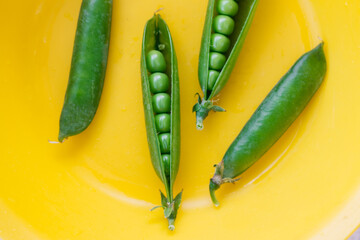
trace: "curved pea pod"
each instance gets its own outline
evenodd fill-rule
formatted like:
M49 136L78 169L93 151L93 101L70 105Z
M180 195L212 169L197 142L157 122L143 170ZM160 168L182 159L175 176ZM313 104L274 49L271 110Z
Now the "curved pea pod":
M161 192L161 206L164 210L165 216L168 220L170 230L174 230L174 222L180 205L182 192L173 199L173 187L179 166L180 154L180 103L179 82L177 60L173 43L169 29L164 20L157 14L146 23L144 31L141 58L141 70L142 82L143 100L147 137L152 163L156 173L165 186L166 195ZM165 74L170 78L170 87L167 93L171 96L170 123L170 153L166 153L166 160L170 155L170 161L165 163L162 160L161 150L159 140L159 133L156 128L154 109L152 103L152 95L149 80L150 71L147 67L147 63L146 54L153 50L159 50L163 55L166 62L166 67ZM167 165L169 169L164 169Z
M209 64L211 41L211 36L213 32L213 23L215 15L215 4L219 1L215 0L209 0L203 33L199 59L198 76L200 85L203 93L203 99L199 96L198 101L193 108L193 112L196 112L196 126L198 130L203 130L203 121L208 115L210 110L222 112L226 110L218 106L214 106L212 100L223 88L227 82L235 65L237 59L241 50L255 13L256 8L258 4L258 0L246 0L236 1L238 5L238 12L233 18L235 24L233 33L228 36L230 40L230 47L224 54L226 58L226 61L212 89L208 89L209 68Z
M235 178L241 174L257 161L264 153L268 151L271 147L284 133L296 119L304 109L322 83L326 72L326 61L323 49L323 42L317 46L317 47L303 55L270 92L255 112L231 145L220 163L216 165L216 169L215 174L210 181L210 194L215 206L220 205L215 196L215 191L224 183L237 181Z
M60 119L60 129L58 139L60 143L66 138L80 133L86 129L90 124L94 117L98 107L103 87L107 65L110 37L112 14L112 0L83 0L80 11L73 51L71 67L68 85L66 93L63 107Z

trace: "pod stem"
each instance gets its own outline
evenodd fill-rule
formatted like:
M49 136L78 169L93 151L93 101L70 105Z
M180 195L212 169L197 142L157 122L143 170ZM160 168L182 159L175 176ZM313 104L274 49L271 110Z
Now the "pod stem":
M173 231L175 228L175 226L174 225L178 210L179 209L182 197L182 191L172 200L168 198L160 191L161 197L161 206L157 206L152 209L153 210L158 208L162 208L164 211L164 215L165 217L168 221L168 226L169 230Z
M175 219L169 218L168 219L168 228L170 231L174 231L175 229L175 224L174 226Z
M224 167L224 163L223 161L213 167L215 167L216 168L214 176L210 179L209 189L211 198L213 203L214 203L215 207L218 207L220 204L215 195L215 191L218 190L223 183L234 183L240 180L240 178L225 178L223 177Z
M204 126L203 123L203 122L206 118L211 110L215 112L225 112L225 109L222 108L212 104L214 103L210 100L205 100L205 98L201 99L199 94L195 94L198 96L198 101L193 107L193 112L196 112L196 127L198 130L202 130Z
M215 191L218 190L223 182L223 175L224 165L223 161L213 167L215 167L216 168L214 176L210 179L209 190L212 201L217 208L220 204L215 195Z
M211 198L213 203L216 206L214 207L218 207L220 204L216 197L215 192L216 190L220 188L220 187L221 186L216 183L211 179L210 180L209 189Z
M203 122L206 117L207 117L209 110L207 109L202 110L204 111L197 111L196 114L196 126L197 130L203 130L204 127Z

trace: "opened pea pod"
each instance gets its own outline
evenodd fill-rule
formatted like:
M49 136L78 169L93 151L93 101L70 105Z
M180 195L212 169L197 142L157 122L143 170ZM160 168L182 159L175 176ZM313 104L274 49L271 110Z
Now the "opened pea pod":
M215 192L222 184L236 181L235 178L241 174L256 162L285 132L300 114L304 109L322 83L326 72L326 61L323 49L323 42L315 48L302 56L288 72L281 79L264 100L254 113L231 145L220 163L216 165L215 175L211 178L209 187L211 197L215 206L220 205L215 196Z
M146 23L144 31L141 58L141 68L143 99L147 137L152 163L157 174L165 186L166 196L161 192L161 206L164 210L164 214L168 221L170 230L174 230L174 222L180 205L182 193L173 198L173 187L179 166L180 154L180 107L179 84L177 61L175 50L169 29L164 20L157 14Z
M60 119L60 129L58 139L61 142L68 137L78 134L85 130L93 120L99 104L104 83L108 57L113 4L112 0L83 0L80 11L73 51L71 67L69 79L63 107Z
M256 8L258 4L258 0L209 0L203 33L200 52L198 74L199 81L203 94L203 98L198 94L198 101L193 108L193 112L196 112L196 126L198 130L203 130L203 121L208 115L210 111L221 112L226 110L213 104L213 99L223 88L227 82L235 65L236 61L241 50L246 36L250 27Z

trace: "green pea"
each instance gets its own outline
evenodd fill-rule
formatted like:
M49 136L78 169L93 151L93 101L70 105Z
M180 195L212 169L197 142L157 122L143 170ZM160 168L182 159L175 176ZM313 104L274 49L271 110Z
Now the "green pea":
M165 93L159 93L154 95L153 94L152 100L153 108L155 113L166 113L170 112L171 108L171 98L169 94Z
M162 133L164 134L159 134L159 141L160 145L161 153L170 153L170 133Z
M230 17L225 15L219 15L214 18L213 27L213 28L216 33L220 33L225 35L229 35L233 32L235 24L234 20Z
M210 50L216 52L224 53L225 52L229 49L230 45L230 39L227 37L221 34L213 33L210 40L211 41L210 46Z
M213 70L209 70L208 85L208 86L207 90L210 91L212 90L216 82L217 78L218 78L220 73L217 71Z
M163 164L166 177L170 177L170 155L168 154L163 154L162 156L162 160Z
M169 79L167 75L163 73L153 73L152 76L151 74L149 79L150 85L150 89L153 94L164 92L168 91L170 83Z
M226 15L232 17L236 15L238 11L238 4L233 0L219 0L217 6L217 12L220 14Z
M165 113L163 114L159 114L155 116L155 122L157 131L162 133L165 132L170 132L171 119L170 114Z
M148 70L152 73L155 72L165 72L166 68L166 62L164 56L160 51L156 50L152 50L150 51L149 51L146 57L146 61Z
M210 69L217 70L221 70L225 64L226 60L226 58L223 54L215 52L210 52L210 64L209 62Z

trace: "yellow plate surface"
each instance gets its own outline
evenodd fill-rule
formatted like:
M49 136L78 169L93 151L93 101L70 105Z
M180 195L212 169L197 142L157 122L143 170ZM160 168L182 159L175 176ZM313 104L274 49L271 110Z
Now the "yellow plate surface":
M201 36L207 0L135 0L131 1L115 0L110 54L106 82L98 113L90 127L83 133L60 145L49 144L47 139L56 140L58 132L58 122L68 78L80 0L0 1L1 36L0 41L0 93L1 107L0 130L0 237L5 240L36 239L64 240L115 239L259 239L275 240L320 239L344 239L360 224L360 93L360 2L356 0L261 0L242 52L230 80L219 96L218 104L227 109L226 113L211 114L205 122L205 131L195 131L195 117L190 111L196 100L194 94L200 91L197 78L197 65ZM171 29L178 57L181 84L182 144L180 168L175 188L175 194L184 188L183 200L176 224L176 232L169 232L161 210L150 212L149 209L160 202L159 189L164 189L151 166L145 133L140 78L140 51L144 24L160 6L164 8L161 13ZM329 69L324 84L299 118L273 148L242 176L237 184L223 186L217 194L222 205L218 210L213 207L208 196L208 182L214 171L212 165L220 161L227 148L265 96L300 55L314 47L320 40L324 40Z

